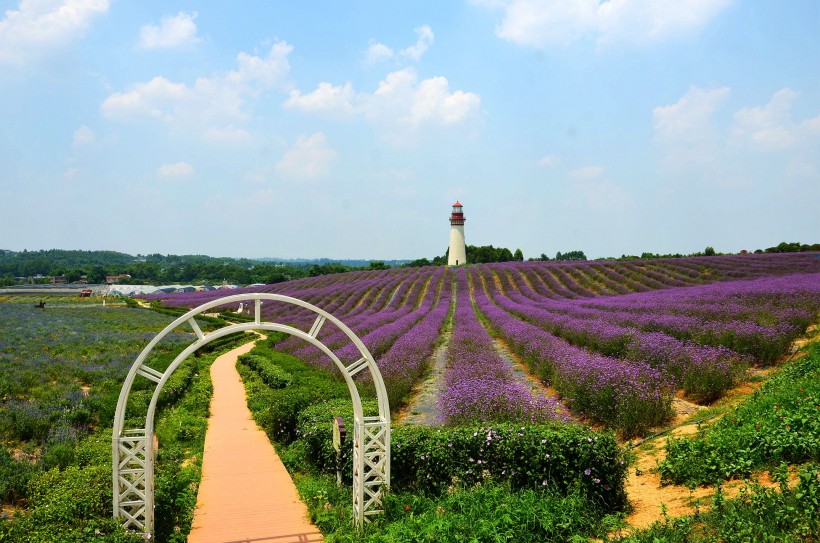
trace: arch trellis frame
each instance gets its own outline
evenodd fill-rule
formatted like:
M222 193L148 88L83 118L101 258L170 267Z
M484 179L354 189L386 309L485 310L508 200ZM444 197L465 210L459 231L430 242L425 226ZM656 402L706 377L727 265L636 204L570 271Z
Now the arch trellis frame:
M154 525L154 419L159 395L170 376L189 355L210 342L236 332L259 330L282 332L299 338L315 346L331 359L343 375L352 399L354 415L353 450L353 509L355 522L361 526L371 516L382 512L382 498L390 483L390 413L386 389L379 370L371 354L355 333L333 315L305 301L283 295L263 293L252 293L227 296L206 303L180 316L153 338L136 359L126 377L118 399L112 434L113 515L122 519L124 527L153 533ZM172 331L187 324L193 331L197 339L178 354L169 366L162 372L148 366L145 362L155 346ZM216 307L253 301L254 321L232 324L205 335L194 318ZM311 311L316 317L308 333L287 324L263 321L261 311L263 302L277 302L294 305ZM137 377L142 377L155 384L143 428L125 428L126 409L130 392ZM357 348L361 357L354 362L345 364L316 336L328 321L341 330ZM364 416L360 397L353 377L364 369L370 370L377 394L379 414L375 416Z

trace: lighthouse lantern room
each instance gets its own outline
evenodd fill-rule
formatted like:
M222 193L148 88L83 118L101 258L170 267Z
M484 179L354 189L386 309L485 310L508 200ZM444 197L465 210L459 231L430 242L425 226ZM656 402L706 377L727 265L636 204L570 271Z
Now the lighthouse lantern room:
M464 217L462 204L457 201L453 205L450 220L451 225L448 258L448 266L456 266L466 264L466 248L464 230L465 217Z

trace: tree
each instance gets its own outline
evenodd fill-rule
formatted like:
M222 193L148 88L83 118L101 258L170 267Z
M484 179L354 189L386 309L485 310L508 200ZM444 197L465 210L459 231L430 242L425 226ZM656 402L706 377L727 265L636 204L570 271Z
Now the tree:
M519 247L518 249L516 249L513 255L513 260L521 262L525 259L524 258L523 253Z
M716 252L714 248L710 246L707 246L704 251L704 256L715 256Z
M775 247L766 248L765 253L781 253L796 252L800 252L801 247L799 242L794 242L790 243L786 242L782 242Z
M89 283L96 284L100 284L105 282L105 278L107 274L105 269L100 265L93 265L87 273L87 279Z
M587 259L583 251L578 250L574 250L562 254L560 251L557 253L555 259L559 261L568 261L583 260L587 260Z

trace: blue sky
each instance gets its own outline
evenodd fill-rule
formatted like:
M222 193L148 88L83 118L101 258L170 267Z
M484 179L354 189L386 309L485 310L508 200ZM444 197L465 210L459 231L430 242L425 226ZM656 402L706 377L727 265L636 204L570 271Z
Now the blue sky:
M203 2L88 0L0 0L0 249L66 248L244 257L310 257L408 259L444 254L449 238L449 210L455 199L464 203L467 243L521 248L526 258L581 249L591 258L648 252L695 252L709 245L722 252L769 247L783 241L819 242L820 231L820 4L816 0L762 1L716 0L499 0L386 2Z

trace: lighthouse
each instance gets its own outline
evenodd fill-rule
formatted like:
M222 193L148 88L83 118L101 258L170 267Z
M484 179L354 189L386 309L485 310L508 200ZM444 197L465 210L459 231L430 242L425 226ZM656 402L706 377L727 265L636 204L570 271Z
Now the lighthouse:
M451 226L448 259L448 266L456 266L466 264L466 250L464 230L465 217L462 210L463 206L458 201L453 204L450 220Z

